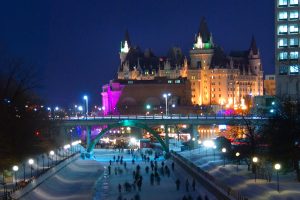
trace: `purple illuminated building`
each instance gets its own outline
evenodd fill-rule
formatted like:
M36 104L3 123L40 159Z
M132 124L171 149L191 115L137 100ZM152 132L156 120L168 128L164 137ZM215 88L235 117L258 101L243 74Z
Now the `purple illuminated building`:
M110 83L103 86L101 95L102 95L103 114L105 115L112 114L119 114L117 108L117 104L119 100L123 90L124 86L119 83L115 82L110 82Z

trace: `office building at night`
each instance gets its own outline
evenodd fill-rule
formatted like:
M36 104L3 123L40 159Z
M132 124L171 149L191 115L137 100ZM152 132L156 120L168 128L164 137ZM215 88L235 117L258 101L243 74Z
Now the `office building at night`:
M300 34L299 29L300 24L299 17L299 0L276 0L275 7L275 62L276 84L276 95L281 98L290 98L293 100L299 100L300 96L300 89L299 58L299 38Z

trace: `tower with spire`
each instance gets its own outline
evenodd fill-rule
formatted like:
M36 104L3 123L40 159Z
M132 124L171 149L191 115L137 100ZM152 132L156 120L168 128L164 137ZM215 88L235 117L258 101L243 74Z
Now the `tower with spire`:
M212 57L214 53L214 46L212 36L208 28L205 18L203 17L200 22L199 29L195 37L195 41L194 42L193 47L190 51L190 57L191 63L188 72L188 78L191 82L192 100L191 98L192 103L200 105L205 104L210 104L210 98L209 94L210 90L210 81L207 74L209 71Z
M116 81L132 83L136 80L142 82L153 81L158 83L167 82L168 84L179 83L187 83L186 87L189 94L190 103L194 105L210 105L219 106L223 108L246 109L250 107L247 101L254 96L263 95L263 74L259 50L254 37L252 37L250 47L242 51L232 51L227 55L220 46L214 44L212 34L209 30L205 18L202 18L196 35L189 53L189 57L186 58L179 47L172 47L165 56L157 56L149 49L143 50L136 46L132 46L128 31L125 32L124 38L121 42L120 55L120 65Z
M120 53L121 66L125 60L127 55L130 50L131 46L131 43L129 35L128 30L127 31L126 29L124 38L121 42Z

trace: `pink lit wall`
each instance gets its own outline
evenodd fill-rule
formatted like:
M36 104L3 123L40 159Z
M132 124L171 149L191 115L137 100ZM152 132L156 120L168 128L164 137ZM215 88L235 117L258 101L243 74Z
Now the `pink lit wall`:
M118 112L116 106L119 100L122 93L122 90L124 86L119 83L115 83L111 82L112 83L103 86L101 96L102 94L102 105L104 108L103 114L105 115L112 114L118 114Z

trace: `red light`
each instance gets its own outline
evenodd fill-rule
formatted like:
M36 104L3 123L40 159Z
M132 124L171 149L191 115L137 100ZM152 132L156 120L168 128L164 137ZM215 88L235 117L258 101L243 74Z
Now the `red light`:
M39 130L38 132L37 130L35 133L36 136L39 136L40 134Z

